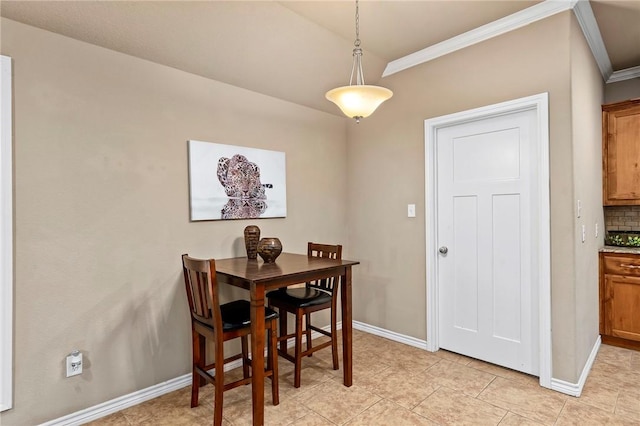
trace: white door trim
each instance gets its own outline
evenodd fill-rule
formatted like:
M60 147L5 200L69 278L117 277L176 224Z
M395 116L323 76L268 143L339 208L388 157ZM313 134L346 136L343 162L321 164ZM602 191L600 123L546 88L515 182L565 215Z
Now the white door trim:
M0 145L0 283L0 310L1 314L0 339L0 412L12 408L13 396L13 376L12 372L13 360L13 236L13 194L12 171L12 75L11 58L6 56L0 56L0 118L1 122Z
M550 217L549 194L549 140L548 117L548 93L541 94L425 120L425 173L426 227L427 234L426 241L427 349L431 351L439 350L438 325L438 290L436 285L438 276L437 247L437 211L436 207L437 169L435 146L435 140L438 129L495 116L527 110L535 110L536 116L537 133L539 137L538 152L539 163L538 168L538 206L539 278L539 344L540 354L539 358L540 386L551 388L552 365L551 348L551 298L550 265Z

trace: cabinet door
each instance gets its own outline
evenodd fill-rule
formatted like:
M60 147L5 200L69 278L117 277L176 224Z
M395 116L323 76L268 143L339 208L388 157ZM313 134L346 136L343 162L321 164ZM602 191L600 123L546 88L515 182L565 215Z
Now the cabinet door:
M630 105L624 109L605 112L603 125L604 141L604 200L606 205L640 204L640 105Z
M605 275L604 324L604 334L611 336L637 341L640 341L640 277L632 277L616 275Z

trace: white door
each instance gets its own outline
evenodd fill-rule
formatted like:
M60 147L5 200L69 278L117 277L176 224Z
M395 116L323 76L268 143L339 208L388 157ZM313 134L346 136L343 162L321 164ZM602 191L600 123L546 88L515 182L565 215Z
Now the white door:
M439 249L437 264L439 347L538 376L539 357L537 273L537 251L535 247L537 199L537 172L536 125L536 111L526 110L492 117L437 129L435 151L437 163L436 179L437 245Z

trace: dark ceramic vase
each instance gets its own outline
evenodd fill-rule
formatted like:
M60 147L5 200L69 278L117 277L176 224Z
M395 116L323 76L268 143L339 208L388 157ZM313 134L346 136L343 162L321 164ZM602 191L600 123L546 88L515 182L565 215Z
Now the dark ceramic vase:
M248 259L256 259L258 246L260 239L260 230L258 226L253 225L249 225L244 229L244 233L245 245Z
M281 254L282 250L282 244L278 238L271 237L269 238L262 238L258 244L257 252L264 261L266 263L274 263L276 258Z

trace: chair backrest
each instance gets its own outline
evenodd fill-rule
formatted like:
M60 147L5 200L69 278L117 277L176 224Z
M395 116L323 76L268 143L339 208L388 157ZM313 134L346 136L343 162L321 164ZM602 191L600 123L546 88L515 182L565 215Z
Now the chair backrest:
M342 245L331 245L308 242L308 257L317 257L341 260L342 258ZM334 276L336 277L327 278L310 282L307 283L307 287L323 290L331 293L338 288L339 276Z
M222 320L218 292L215 264L215 259L210 259L206 260L191 258L186 254L182 255L183 270L186 292L191 312L192 320L208 325L213 328L216 332L222 332Z

